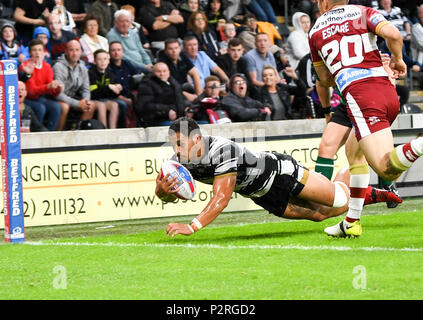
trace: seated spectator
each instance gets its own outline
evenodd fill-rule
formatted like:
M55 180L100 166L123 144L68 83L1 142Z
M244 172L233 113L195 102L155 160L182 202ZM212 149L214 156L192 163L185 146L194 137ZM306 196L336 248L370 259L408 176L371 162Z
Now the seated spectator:
M248 9L253 12L257 19L261 21L268 22L276 26L278 23L275 13L272 6L269 1L270 0L251 0L247 6Z
M119 106L119 114L118 127L122 128L127 127L127 122L128 111L132 109L134 97L132 91L135 82L134 77L142 75L141 70L137 68L128 60L123 58L124 54L124 50L122 44L116 41L109 44L110 61L109 68L114 77L116 82L122 85L122 90L115 100ZM132 123L131 126L134 126L135 119L128 119Z
M187 116L191 116L193 118L199 123L209 123L209 117L206 109L213 108L211 109L218 108L218 103L221 98L221 83L219 78L215 76L211 75L205 79L205 85L203 93L196 98L193 102L187 113ZM211 98L214 100L209 100L204 98Z
M236 28L234 23L226 23L222 26L221 31L222 31L221 40L219 43L220 50L221 54L223 54L227 53L227 49L226 52L222 52L222 49L228 48L228 45L230 41L231 40L237 36Z
M56 5L52 11L52 13L58 14L60 18L62 25L62 29L71 32L75 32L76 25L73 19L72 15L66 8L64 4L64 0L55 0Z
M48 129L43 126L38 120L36 115L29 105L25 105L25 101L27 94L26 86L24 82L20 81L18 83L19 112L20 110L21 133L25 132L27 125L29 128L29 132L39 132L48 131ZM26 122L26 126L24 125Z
M172 77L182 86L184 97L191 102L195 100L199 94L201 94L203 90L201 83L201 79L198 71L194 65L183 52L182 54L179 41L176 39L167 39L165 42L165 49L159 56L159 61L165 62L168 66ZM193 84L189 83L189 76Z
M115 13L119 8L117 4L111 0L96 0L92 5L88 13L89 13L99 18L99 35L104 36L104 38L111 28L113 28L114 23L113 22L115 17L114 16Z
M83 59L89 63L94 63L94 52L99 49L102 49L108 51L109 49L108 41L105 37L98 35L99 27L99 22L98 18L90 14L88 14L85 19L83 23L83 28L84 32L80 38L80 43L82 47L83 51Z
M258 121L265 120L270 120L271 114L271 109L266 105L259 101L254 99L247 95L247 78L242 74L236 74L231 77L229 84L229 92L221 101L221 106L229 115L230 119L234 122Z
M44 46L44 61L50 64L51 66L51 54L49 50L48 49L48 45L50 37L50 33L48 29L48 28L40 26L34 29L33 38L41 40Z
M272 53L274 54L278 51L283 50L277 46L274 42L281 40L282 38L277 29L273 25L273 24L257 20L254 14L249 13L244 16L243 23L243 31L240 31L239 36L238 36L241 40L246 51L247 52L255 47L255 36L259 33L265 33L268 35L270 43Z
M136 10L134 6L128 4L122 6L121 9L129 11L131 14L131 28L139 34L140 40L144 48L150 56L151 58L152 54L149 50L150 46L150 43L144 31L145 29L141 24L135 21L135 16Z
M27 95L26 104L30 106L34 111L40 123L43 123L46 118L46 126L48 130L55 131L57 127L61 111L60 105L53 98L61 93L64 88L63 83L54 79L53 71L50 65L44 61L44 46L40 39L34 39L29 42L29 47L30 59L23 63L21 70L29 63L34 65L32 76L26 82Z
M187 29L187 23L189 19L189 18L193 12L196 12L201 10L200 1L198 0L187 0L181 4L179 8L180 14L183 18L184 22L179 25L180 26L178 34L180 38L183 38Z
M206 15L202 11L198 11L191 14L187 24L187 29L186 36L190 36L192 35L196 37L199 45L199 50L206 52L210 58L214 59L220 55L218 41L216 33L214 30L208 27L208 23Z
M225 6L223 0L209 0L206 7L205 11L208 22L209 27L213 30L218 31L218 28L217 28L219 20L223 20L226 22L227 18L224 16L223 12L225 8Z
M87 120L92 119L96 109L96 104L91 100L90 93L90 85L88 71L84 63L81 59L82 51L79 41L75 40L71 40L66 45L66 50L64 56L60 57L54 65L53 70L55 78L65 85L64 90L56 98L61 106L61 114L58 125L57 130L64 130L69 112L71 108L81 114L80 120Z
M146 126L152 126L167 125L179 117L185 115L185 105L181 87L177 81L170 76L170 72L168 66L162 62L157 62L153 68L153 72L145 76L142 80L138 88L138 97L135 106L135 110L140 123Z
M408 46L411 38L411 24L407 18L402 12L401 8L394 6L392 6L392 0L379 0L379 6L378 11L389 21L395 26L397 27L401 34L403 38L405 46Z
M245 54L245 58L247 62L247 66L249 75L253 86L260 87L264 85L262 78L262 71L264 66L268 65L272 66L277 69L276 61L273 55L269 50L270 46L268 35L264 33L258 33L255 38L255 44L256 48L252 49ZM279 74L277 79L280 80Z
M258 94L255 98L264 104L269 106L272 111L272 120L281 120L292 119L292 113L291 97L296 95L302 97L305 95L306 86L303 81L299 79L294 69L290 67L286 67L284 71L287 75L295 81L296 86L291 86L286 84L278 83L278 71L273 67L269 66L265 66L262 71L262 75L264 86L260 87Z
M13 20L16 21L15 27L18 34L18 39L23 45L27 46L29 42L32 38L34 28L38 26L42 26L46 25L46 20L49 15L53 9L55 5L55 0L15 0L15 9L13 15Z
M290 66L294 69L296 69L300 60L306 55L310 52L309 44L308 39L308 33L310 29L310 17L306 14L301 12L297 12L293 15L292 22L293 20L294 31L292 31L288 37L286 51L285 56L288 60Z
M112 74L107 68L110 61L109 53L103 49L98 49L94 54L94 66L89 71L90 90L91 98L95 102L97 111L97 119L103 124L105 128L115 129L117 126L119 111L118 103L114 99L118 97L122 90L122 85L116 83Z
M171 2L162 0L147 0L147 4L143 5L138 11L138 17L137 21L143 25L148 31L148 36L152 48L159 50L164 50L164 41L169 38L178 38L178 25L184 22L184 20L179 11Z
M77 39L76 35L72 32L66 31L62 29L60 17L56 14L50 14L48 18L48 27L51 35L50 40L48 45L48 49L51 54L52 63L55 63L59 57L63 56L68 42L74 39Z
M118 10L115 14L114 27L107 33L106 37L109 42L119 41L122 45L124 49L124 55L125 59L129 60L137 67L141 69L143 73L149 73L152 69L152 62L149 55L147 54L142 45L139 36L131 27L131 15L129 11L125 10Z
M28 48L21 44L16 40L17 38L16 30L12 24L6 21L0 28L0 60L5 60L9 59L14 60L19 64L26 60L29 57Z
M194 36L185 36L183 43L183 48L184 52L189 59L194 65L198 71L200 76L202 87L206 84L204 82L205 78L212 74L212 73L218 76L223 83L227 83L229 80L228 76L225 73L204 51L199 51L198 42L197 38Z
M242 44L241 39L235 38L229 41L228 53L220 56L216 60L217 65L223 70L228 77L232 77L235 73L241 73L245 75L248 80L249 87L251 87L251 81L249 78L249 74L247 65L247 61L243 55L244 50Z

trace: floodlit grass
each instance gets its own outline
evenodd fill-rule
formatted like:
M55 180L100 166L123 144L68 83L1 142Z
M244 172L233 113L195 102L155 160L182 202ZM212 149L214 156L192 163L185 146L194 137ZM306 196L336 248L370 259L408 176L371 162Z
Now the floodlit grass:
M320 223L280 219L261 211L257 212L223 214L211 225L192 236L167 237L164 230L167 224L172 221L189 222L192 217L167 218L64 226L27 228L26 244L0 244L0 299L159 299L170 300L211 299L215 300L238 299L272 300L277 299L423 299L423 239L422 200L407 200L396 209L387 209L385 205L367 206L363 218L363 236L357 239L336 239L326 236L323 232L324 228L337 222L340 218L329 219Z

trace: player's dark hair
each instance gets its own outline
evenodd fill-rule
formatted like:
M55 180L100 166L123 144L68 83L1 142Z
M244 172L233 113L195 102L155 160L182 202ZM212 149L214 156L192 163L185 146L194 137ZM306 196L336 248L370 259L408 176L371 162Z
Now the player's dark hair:
M192 134L197 134L201 135L200 127L194 119L187 117L183 117L176 119L170 126L168 132L169 135L175 134L179 132L188 137L191 137Z

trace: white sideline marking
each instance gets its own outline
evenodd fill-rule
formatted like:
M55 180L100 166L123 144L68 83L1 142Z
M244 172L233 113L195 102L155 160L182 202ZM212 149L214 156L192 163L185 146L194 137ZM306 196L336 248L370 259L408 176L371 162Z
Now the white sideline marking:
M328 246L324 245L320 246L307 246L295 244L291 245L241 245L237 246L231 245L226 246L213 244L193 244L189 243L179 244L151 243L116 243L110 242L106 243L72 242L25 242L26 245L41 246L72 246L79 247L77 246L121 247L142 247L165 248L191 248L218 249L235 250L239 249L272 250L302 250L309 251L313 250L344 251L378 251L401 252L423 252L423 248L412 248L374 247L359 247L337 246Z

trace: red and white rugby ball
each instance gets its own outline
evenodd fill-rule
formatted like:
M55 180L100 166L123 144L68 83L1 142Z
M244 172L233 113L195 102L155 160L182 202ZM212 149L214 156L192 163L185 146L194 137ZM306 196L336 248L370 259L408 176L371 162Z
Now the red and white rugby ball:
M177 162L172 160L168 160L163 163L161 167L161 177L165 176L169 173L170 174L169 179L175 176L177 177L177 187L181 186L179 190L175 195L180 198L186 200L190 200L195 196L196 192L196 187L195 182L191 174L184 166Z

